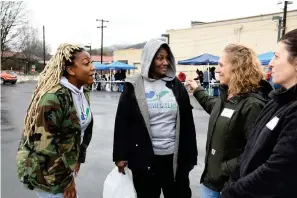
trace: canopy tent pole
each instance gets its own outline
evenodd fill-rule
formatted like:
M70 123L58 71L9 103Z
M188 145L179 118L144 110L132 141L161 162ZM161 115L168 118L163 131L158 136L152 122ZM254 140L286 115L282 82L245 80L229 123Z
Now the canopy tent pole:
M208 92L209 96L211 92L210 89L210 81L211 83L210 74L210 70L209 61L208 64L208 79L209 83L208 88Z
M110 83L110 89L112 93L112 85L111 84L112 80L111 77L112 79L111 72L112 69L110 67L110 79L109 77Z

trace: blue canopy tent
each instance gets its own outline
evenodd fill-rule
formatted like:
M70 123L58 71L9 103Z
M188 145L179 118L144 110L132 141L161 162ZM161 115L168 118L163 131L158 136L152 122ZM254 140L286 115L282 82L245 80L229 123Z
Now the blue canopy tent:
M111 71L114 70L124 70L137 69L137 67L120 62L116 61L110 64L106 65L107 70L110 70L110 88L111 86L111 82L112 84L111 77Z
M181 65L206 65L208 66L208 70L210 65L218 65L219 57L211 54L204 53L196 57L185 60L178 61L178 64ZM209 94L210 92L210 82L208 86ZM210 79L209 73L210 74L209 72L208 72L208 79Z
M258 59L259 59L262 65L269 65L269 63L272 59L274 56L274 52L271 51L258 55Z
M185 60L178 61L178 64L181 65L218 65L218 63L219 57L217 56L205 53L206 54L202 54L199 56Z
M96 70L96 71L101 70L108 70L110 69L106 66L108 65L102 64L99 62L94 62L92 63Z
M114 62L110 64L107 65L108 69L113 70L124 70L137 69L137 67L130 65L120 62L116 61L117 62Z

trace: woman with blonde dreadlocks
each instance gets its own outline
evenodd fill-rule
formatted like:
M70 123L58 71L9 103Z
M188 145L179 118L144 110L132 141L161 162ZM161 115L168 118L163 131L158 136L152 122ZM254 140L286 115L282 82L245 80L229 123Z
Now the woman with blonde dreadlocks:
M46 66L44 70L40 75L40 79L33 95L32 101L28 109L25 121L25 126L22 138L19 147L17 157L17 166L18 176L21 182L28 188L37 192L37 196L41 198L53 197L56 198L76 198L76 191L74 177L78 172L80 167L80 163L84 163L86 155L86 150L91 140L93 124L89 103L89 96L88 91L83 86L93 84L93 76L95 69L91 62L90 55L84 49L74 45L66 44L62 44L58 49L55 55Z

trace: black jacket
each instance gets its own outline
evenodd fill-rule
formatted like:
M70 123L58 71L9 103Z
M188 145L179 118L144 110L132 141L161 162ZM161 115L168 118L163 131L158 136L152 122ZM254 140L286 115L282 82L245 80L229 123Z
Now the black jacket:
M199 87L194 93L194 95L206 112L210 114L206 147L205 167L200 181L207 187L215 191L220 192L225 184L228 180L231 173L235 168L238 162L238 158L243 151L250 133L252 125L261 111L264 107L268 100L268 95L272 88L268 82L264 81L262 83L262 88L256 92L243 94L235 96L227 100L227 96L228 88L224 86L221 86L220 91L220 97L210 97L205 90L199 90Z
M297 197L297 189L296 185L297 173L297 85L287 90L283 89L273 91L271 94L272 99L263 110L259 116L253 128L253 130L244 152L241 157L240 164L232 176L230 181L226 185L222 192L223 197L232 198L293 198Z
M135 93L135 88L133 84L126 82L124 90L120 98L115 121L113 154L113 161L128 161L128 167L132 169L149 169L152 164L154 153L151 140L142 114L139 107ZM174 78L174 80L167 82L166 86L172 90L179 106L180 124L180 131L179 144L178 157L177 161L179 165L193 166L197 164L197 154L198 156L196 141L196 135L192 112L192 108L187 91L177 78Z

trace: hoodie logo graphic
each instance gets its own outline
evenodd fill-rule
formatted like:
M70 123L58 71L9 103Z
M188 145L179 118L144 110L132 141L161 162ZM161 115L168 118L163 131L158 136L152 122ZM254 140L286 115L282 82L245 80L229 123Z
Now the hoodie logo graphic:
M155 92L153 91L148 92L150 93L145 93L146 98L149 99L153 98L155 94Z
M146 98L148 102L152 102L157 100L169 93L168 91L162 91L158 94L154 94L156 93L153 91L149 91L151 92L145 93Z
M176 109L177 107L177 106L176 102L173 102L171 98L172 97L166 98L164 98L164 101L161 101L161 97L162 98L168 94L169 94L169 91L161 91L161 92L157 94L153 91L149 91L151 92L145 93L145 97L146 97L148 105L148 109L159 109L158 112L161 109Z

